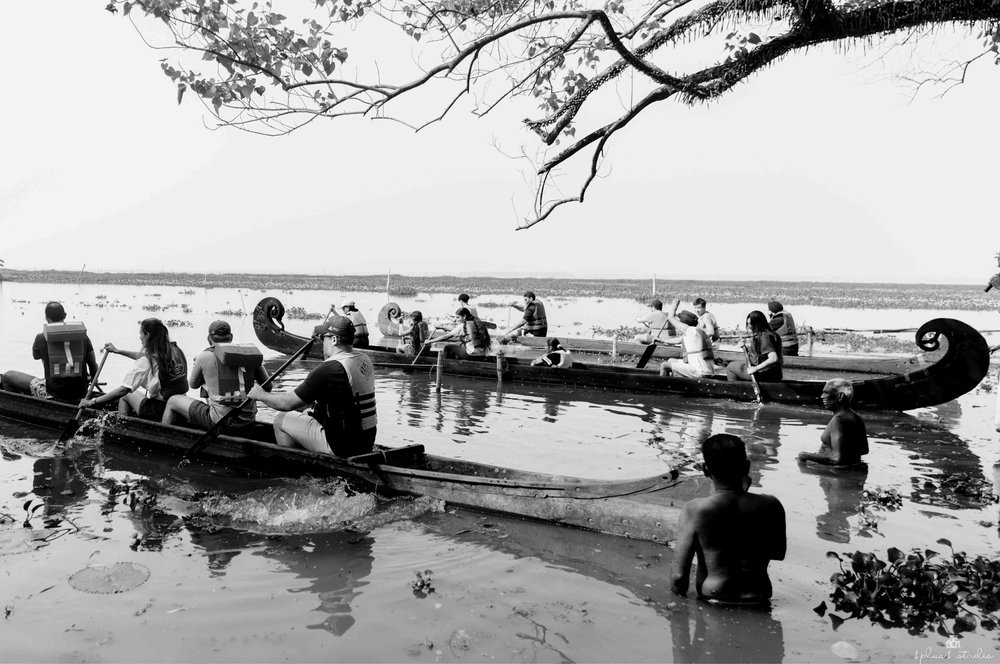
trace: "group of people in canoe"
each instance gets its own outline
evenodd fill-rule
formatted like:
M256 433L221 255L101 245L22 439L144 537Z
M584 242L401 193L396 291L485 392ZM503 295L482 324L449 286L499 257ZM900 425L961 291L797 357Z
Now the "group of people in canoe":
M189 371L186 354L171 340L166 326L158 318L147 318L138 323L139 350L124 350L109 342L103 348L105 355L116 354L130 358L134 363L117 386L94 396L92 381L100 370L92 343L82 322L66 322L66 311L60 302L49 302L45 308L45 324L33 343L33 357L43 363L43 378L15 370L0 374L0 386L5 390L72 403L88 409L116 402L118 413L169 424L181 424L208 431L224 420L226 430L232 433L255 422L258 400L279 412L273 424L276 443L285 446L298 446L321 453L349 456L373 451L377 424L374 366L369 356L355 350L355 343L367 344L368 335L363 316L349 299L341 305L342 316L334 310L313 332L323 345L324 362L312 370L303 382L290 392L273 392L260 350L254 344L235 344L229 323L220 319L208 325L207 346L195 358ZM201 400L188 396L188 390L201 388ZM358 326L347 315L356 314Z
M219 319L208 326L207 347L196 356L189 372L185 353L170 338L168 328L155 317L139 322L139 350L128 351L106 342L104 353L124 355L135 362L118 385L97 397L91 394L100 366L83 323L66 322L66 312L58 301L45 306L45 324L33 343L33 357L43 362L44 378L12 370L0 375L2 389L94 407L117 400L119 413L171 424L177 423L208 430L237 409L228 426L233 433L255 421L257 400L278 411L273 423L276 443L285 446L299 446L315 452L346 457L373 451L377 429L374 364L368 355L355 349L368 341L366 323L350 299L314 329L314 337L322 341L324 359L294 390L273 392L259 350L253 344L235 344L230 324ZM785 514L780 501L773 496L750 493L749 462L743 440L729 434L714 434L702 442L703 472L714 484L712 495L685 503L681 514L670 582L675 593L687 594L693 561L698 560L696 586L699 596L724 603L757 603L771 597L768 561L783 559L786 547ZM834 414L822 435L818 453L800 453L799 462L842 467L858 464L869 449L864 422L850 407L853 391L848 380L830 380L824 388L822 401ZM432 341L452 341L450 352L459 357L486 353L491 337L465 295L456 314L456 328L433 338L420 312L412 312L403 328L405 344L415 354ZM664 371L682 376L711 356L712 344L718 337L714 317L700 324L709 315L702 300L694 302L700 313L677 312L678 300L659 324L659 332L671 325L685 348L686 359L666 362ZM752 333L750 365L729 368L738 378L755 374L780 379L781 338L757 310L747 317L747 329ZM548 332L544 309L531 292L524 294L524 319L507 334L527 327L526 333L544 336ZM535 361L546 366L565 366L571 356L556 339L549 339L547 354ZM201 388L202 400L187 396L188 390ZM649 308L662 312L662 304L655 300ZM788 315L782 325L795 327Z

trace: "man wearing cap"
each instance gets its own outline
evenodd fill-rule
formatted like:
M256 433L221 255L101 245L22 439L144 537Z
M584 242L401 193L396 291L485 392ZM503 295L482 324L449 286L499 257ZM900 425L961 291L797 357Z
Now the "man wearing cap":
M355 337L353 341L353 346L357 348L369 348L369 333L366 320L362 313L356 307L356 302L352 299L345 299L341 304L341 309L343 316L349 319L354 326L355 330Z
M778 334L781 339L782 351L782 356L797 356L799 348L796 326L791 314L785 310L780 302L776 301L771 301L767 304L770 314L768 323L771 330Z
M637 317L636 321L646 326L647 332L643 334L637 335L634 339L637 343L646 344L654 343L663 336L671 337L675 336L676 331L673 325L669 320L667 314L662 311L662 301L658 299L654 299L649 302L649 312L643 316Z
M672 375L689 378L700 378L714 375L714 368L713 364L714 356L711 341L704 331L698 327L698 319L695 314L686 310L676 313L680 301L676 299L667 319L673 324L680 333L679 337L666 340L665 343L679 344L684 354L684 358L672 358L660 364L660 376L667 376Z
M191 398L185 394L172 395L167 401L161 421L165 424L174 424L183 419L196 428L206 430L210 429L248 396L248 390L255 384L263 384L269 377L261 362L262 356L259 350L249 344L239 346L231 353L220 353L224 346L232 343L233 337L229 323L218 319L210 324L207 338L209 346L196 356L189 378L190 389L202 388L202 396L207 398L207 402ZM252 401L228 422L227 428L236 429L255 422L256 402ZM241 362L238 358L253 355L249 362ZM241 355L236 355L235 350L246 351ZM270 391L272 386L268 384L264 389Z
M281 412L274 420L275 439L278 444L287 447L301 446L311 451L345 457L371 452L374 447L377 422L373 363L368 356L354 350L355 327L348 318L336 315L314 329L314 335L322 339L325 361L309 373L304 381L292 391L269 393L255 385L248 395ZM310 410L303 412L297 410L310 405Z

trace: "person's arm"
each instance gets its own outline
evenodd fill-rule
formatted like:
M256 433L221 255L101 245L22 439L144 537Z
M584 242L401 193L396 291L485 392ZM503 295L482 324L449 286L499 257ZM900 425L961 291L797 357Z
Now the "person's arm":
M571 357L569 352L560 353L560 361L558 365L555 366L558 368L568 368L572 366L572 362Z
M89 374L92 377L96 375L98 371L98 363L92 345L86 354L86 363L88 368Z
M775 497L769 496L771 503L770 509L771 513L768 518L768 522L772 524L770 537L768 539L768 555L771 560L784 560L787 550L786 521L784 508L780 501Z
M203 370L202 355L200 354L195 359L189 377L189 387L192 389L197 389L206 383ZM215 361L213 356L211 361Z
M276 410L284 412L300 409L308 404L301 399L295 391L285 392L269 392L261 387L259 384L255 384L248 393L248 397L261 402Z
M678 528L678 533L671 573L671 588L674 593L685 597L689 588L691 568L696 552L696 537L694 501L690 501L683 507L680 517Z
M778 361L778 357L776 351L770 351L767 355L766 359L757 365L747 367L748 374L753 374L764 369L769 366L776 364Z
M703 329L710 340L717 335L717 330L716 323L713 316L710 314L705 314L699 321Z
M132 390L123 385L117 387L106 393L95 398L80 400L79 407L93 407L107 402L114 401L130 393Z
M775 331L783 325L784 321L784 317L782 313L778 313L773 316L769 319L768 324L771 330Z
M109 353L114 354L119 354L129 358L133 360L137 360L141 354L141 353L134 351L119 350L115 347L113 343L107 342L104 347Z
M33 343L32 348L33 359L40 360L44 357L42 352L43 348L46 343L45 339L43 334L38 334L35 339Z
M461 325L446 333L445 334L435 338L429 338L426 342L427 345L437 342L455 338L460 338L462 333L464 332L464 321Z
M834 416L826 428L830 441L830 450L817 453L802 452L798 457L800 461L811 461L827 465L843 465L846 448L850 443L843 424L839 417Z
M265 391L271 392L273 388L273 383L263 384L269 379L269 374L262 364L255 368L253 376L256 384L262 386Z
M525 325L527 321L523 320L507 331L504 336L509 336L519 329Z
M511 304L510 303L510 307L517 309L519 311L524 312L525 308L526 307L516 302Z

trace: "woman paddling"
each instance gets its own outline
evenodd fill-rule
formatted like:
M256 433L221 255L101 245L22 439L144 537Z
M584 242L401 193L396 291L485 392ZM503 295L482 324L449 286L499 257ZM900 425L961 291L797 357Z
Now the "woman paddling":
M189 389L186 358L178 346L170 341L167 327L158 318L149 318L142 321L139 326L140 351L119 350L110 342L103 347L110 353L115 353L134 359L135 363L123 379L121 385L101 396L80 402L80 407L91 407L118 399L118 413L125 415L134 414L143 419L161 421L168 397L179 394L185 394Z
M749 381L753 375L759 382L780 382L783 378L782 370L783 358L780 337L771 330L766 317L761 311L753 310L746 319L746 329L751 335L748 346L750 362L736 361L728 363L726 370L728 381Z

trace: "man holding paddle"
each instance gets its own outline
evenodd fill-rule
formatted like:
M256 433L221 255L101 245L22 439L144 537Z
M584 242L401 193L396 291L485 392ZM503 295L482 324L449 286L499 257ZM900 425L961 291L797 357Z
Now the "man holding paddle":
M649 312L642 316L636 318L636 320L647 328L646 332L635 337L634 339L637 343L646 344L655 344L665 331L667 337L671 337L675 335L675 329L669 320L669 316L662 311L662 301L657 298L649 302Z
M344 316L334 316L316 328L314 336L322 338L325 361L310 372L302 383L291 392L269 392L255 384L247 395L281 412L273 421L277 445L288 447L299 446L311 451L345 457L371 452L374 448L377 422L373 363L369 356L354 350L355 326ZM310 411L300 412L305 406L311 406Z

